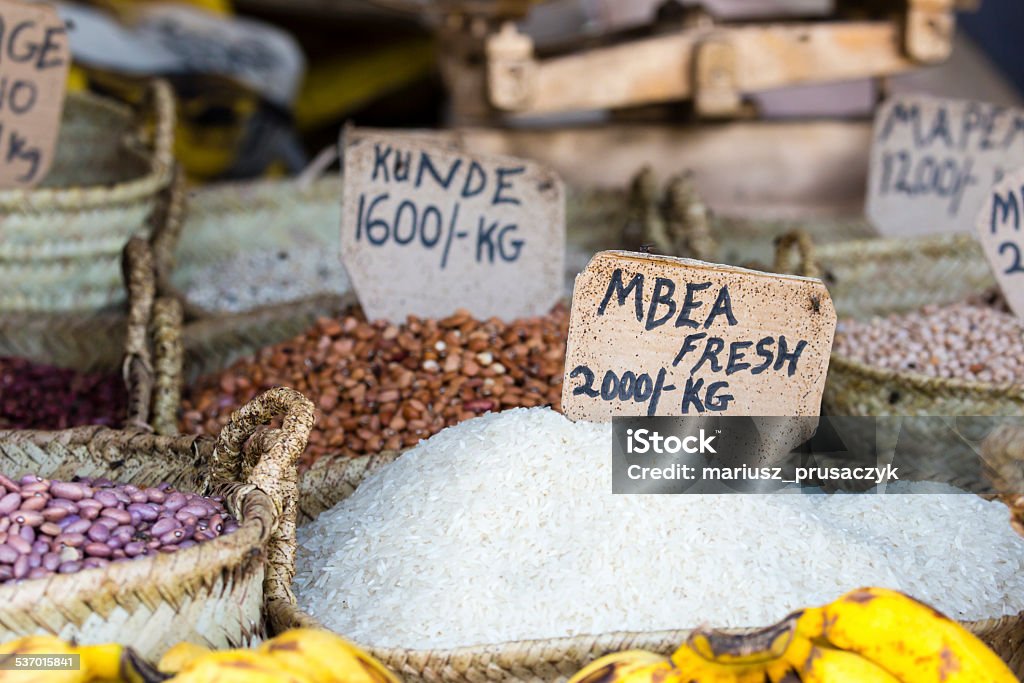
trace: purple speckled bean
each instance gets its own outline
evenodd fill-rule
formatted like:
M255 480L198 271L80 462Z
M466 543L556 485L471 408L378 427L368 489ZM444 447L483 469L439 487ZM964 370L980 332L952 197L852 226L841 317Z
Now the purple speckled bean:
M239 528L239 524L234 520L230 520L225 523L223 528L222 533L227 534L236 532Z
M167 495L165 492L157 488L149 488L144 491L149 502L161 504L165 502Z
M49 552L50 546L49 542L43 540L39 540L32 544L32 552L37 554L42 555Z
M169 544L167 545L162 545L158 548L158 552L168 554L176 552L178 550L178 546L173 544Z
M115 520L109 518L101 517L96 519L94 523L108 528L108 530L112 531L118 527L119 523Z
M65 510L69 513L73 514L78 512L78 504L70 500L62 498L55 498L50 500L50 508L61 508Z
M87 538L81 533L68 533L63 533L55 539L55 543L59 545L64 545L70 547L78 548L85 544Z
M88 519L77 519L79 520L66 525L62 525L64 533L76 534L80 534L84 533L91 528L92 524Z
M34 482L22 485L21 490L21 494L23 498L26 498L37 493L44 493L48 491L50 485L46 482L41 480L41 481Z
M20 494L12 492L0 497L0 515L8 515L19 509L22 499Z
M108 558L112 556L113 549L105 543L92 542L85 545L83 549L86 555L96 557Z
M117 507L119 501L116 495L110 490L103 490L95 492L93 499L99 503L104 507Z
M105 543L112 548L117 549L123 548L125 544L124 537L112 536Z
M56 523L61 529L65 529L69 526L78 522L82 519L79 515L74 514L68 516Z
M177 514L184 512L190 514L197 518L209 518L213 513L213 507L193 502L180 509Z
M62 530L58 523L46 522L39 527L40 532L47 536L54 537L60 534Z
M40 568L41 564L42 558L41 554L33 552L27 556L28 558L28 565L30 569Z
M125 510L111 507L105 507L100 514L101 517L106 517L114 520L123 525L130 524L132 523L132 519L130 513Z
M0 532L6 532L10 527L12 523L10 518L5 516L6 517L0 517Z
M108 527L97 522L92 524L87 530L86 534L90 540L97 542L105 542L111 537L111 532Z
M154 536L159 537L175 529L180 527L180 522L172 517L170 518L164 518L157 521L150 530L150 533Z
M100 514L100 510L95 508L88 507L80 510L79 514L85 519L90 520L94 520L98 518Z
M5 543L0 545L0 563L7 564L13 564L17 559L19 555L18 551L13 547Z
M197 544L196 540L187 539L178 544L178 548L182 550L192 547L196 546Z
M191 514L186 512L185 513L184 509L178 511L175 515L175 519L182 523L182 525L187 526L191 525L194 526L198 520L195 516Z
M87 557L83 562L83 568L101 568L107 566L110 561L101 557Z
M60 564L60 558L58 554L53 552L50 552L43 555L42 562L42 566L51 572L56 571Z
M161 544L176 544L186 537L183 529L179 528L168 532L160 536L159 540Z
M137 513L141 521L147 522L156 520L159 514L157 508L154 504L146 503L133 503L126 509L131 513Z
M166 492L172 488L171 484L168 482L162 482L157 485L156 489Z
M57 571L62 574L68 574L75 573L81 570L82 566L81 562L77 561L71 561L69 562L64 562L59 566Z
M113 558L115 558L115 561L126 559L128 559L123 549L119 548L115 548L113 551Z
M26 474L19 479L19 483L22 485L26 485L36 483L42 481L41 478L36 475Z
M111 489L112 491L119 502L124 505L130 504L132 502L130 496L121 489L120 488Z
M0 487L4 488L8 491L15 492L20 491L20 485L16 482L8 477L4 475L0 474Z
M20 531L19 534L20 537L31 544L36 541L36 532L33 527L23 526Z
M39 579L47 577L51 572L45 568L40 566L30 570L26 578L30 580Z
M85 488L82 484L67 482L53 482L50 487L50 494L56 498L62 498L71 501L77 501L85 498Z
M209 523L209 528L217 533L221 533L223 529L224 521L223 517L219 514L215 514L210 518Z
M44 509L41 513L46 522L58 522L66 517L71 513L67 510L63 508L50 506Z
M176 512L187 504L187 500L183 493L175 492L168 496L164 504L165 508L173 512Z
M134 492L127 493L130 499L130 504L137 504L144 503L148 502L148 496L143 492L136 489Z
M193 534L193 539L200 541L212 540L218 537L217 533L211 530L200 530L196 529L198 530Z
M91 482L92 486L99 488L103 488L110 487L114 486L114 482L109 479L105 478L97 478Z
M30 568L29 565L29 558L27 554L19 556L13 565L13 575L15 579L19 579L23 578L27 575Z
M33 545L18 535L9 535L9 536L5 544L15 549L20 555L26 555L30 553Z
M77 502L79 509L88 508L93 508L97 510L101 510L105 506L94 498L86 498Z
M142 521L141 516L138 510L128 510L131 520L131 524L136 527L140 525Z
M48 500L44 494L33 494L31 497L23 499L20 506L20 510L35 511L37 512L42 510L47 506Z
M124 545L124 553L129 557L135 557L145 553L147 549L146 544L140 541L133 541Z
M23 532L25 527L36 527L40 525L45 521L41 512L37 511L20 509L12 514L13 521L23 527Z

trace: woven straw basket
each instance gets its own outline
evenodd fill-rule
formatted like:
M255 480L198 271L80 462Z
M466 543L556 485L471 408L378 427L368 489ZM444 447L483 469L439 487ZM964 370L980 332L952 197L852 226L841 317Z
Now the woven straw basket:
M840 317L862 318L914 310L928 304L950 303L984 291L995 283L979 245L971 236L945 236L906 240L865 240L815 248L805 236L793 235L781 241L775 268L777 272L797 272L822 277L827 284ZM869 366L833 351L823 401L824 411L835 415L891 416L953 416L957 415L1000 416L1024 416L1024 386L1002 386L973 381L933 378L916 373L887 370ZM790 261L790 246L796 246L801 253L800 262L794 266Z
M91 426L59 431L0 431L0 471L14 477L29 473L62 480L80 476L104 477L148 487L165 481L182 490L224 496L227 507L241 522L236 532L173 554L161 554L70 574L0 585L0 642L31 633L49 633L84 643L117 642L130 645L146 658L157 658L174 643L185 640L216 648L243 646L264 635L264 595L290 595L290 585L276 585L280 572L265 572L269 563L293 565L297 463L314 420L313 405L294 390L280 388L268 391L234 413L218 439L154 434L173 430L181 368L180 307L172 300L154 300L155 283L153 258L144 239L135 238L126 249L130 303L124 370L130 393L128 425L123 431ZM150 353L145 331L152 318L155 353ZM281 428L260 430L260 426L280 416ZM148 426L151 406L156 430Z
M72 94L67 101L54 169L40 188L0 191L0 283L0 311L57 311L98 309L124 299L118 268L119 256L130 235L150 233L149 222L173 176L174 99L167 84L159 81L150 88L150 101L156 120L151 144L144 144L143 124L125 107L91 95Z
M641 633L625 632L547 640L525 641L447 650L412 650L397 648L373 648L372 653L408 681L463 682L528 680L547 681L564 680L588 663L607 653L636 648L648 650L667 655L674 651L690 635L688 630ZM398 452L386 452L372 456L365 456L349 460L321 459L301 478L299 486L299 525L313 519L351 494L367 476L398 457ZM1024 613L1017 616L963 623L969 630L978 636L1009 664L1018 677L1024 676ZM272 628L276 631L298 625L320 627L316 620L282 600L270 614ZM734 629L738 633L755 629Z

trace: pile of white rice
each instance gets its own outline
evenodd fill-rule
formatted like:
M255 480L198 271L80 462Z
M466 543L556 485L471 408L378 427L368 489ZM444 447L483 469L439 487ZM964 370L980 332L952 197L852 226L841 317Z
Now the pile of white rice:
M994 617L1024 610L1024 542L1010 528L1006 507L966 494L867 495L612 495L610 426L571 422L547 408L511 410L478 418L440 432L364 482L354 495L300 530L296 589L301 606L330 628L367 645L428 649L610 632L676 629L708 624L721 627L768 625L798 607L826 602L855 587L875 584L905 591L962 620Z

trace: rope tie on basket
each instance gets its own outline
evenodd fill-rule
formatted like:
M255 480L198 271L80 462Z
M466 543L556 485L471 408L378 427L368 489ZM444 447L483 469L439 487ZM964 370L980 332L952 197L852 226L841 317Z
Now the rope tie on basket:
M821 272L816 261L814 245L809 235L804 230L794 230L778 236L775 241L775 254L773 270L777 273L787 273L816 278L821 277ZM794 272L791 257L795 249L799 256L796 270Z
M128 390L128 412L125 426L150 432L149 414L153 389L153 372L147 336L147 330L151 318L155 294L153 255L147 242L139 237L132 237L125 248L122 260L122 269L129 300L125 346L125 354L122 369L123 378Z
M276 614L295 602L291 587L295 569L296 529L298 508L298 461L305 448L315 418L314 405L300 393L290 388L279 387L267 391L232 413L228 423L222 430L210 457L200 486L203 491L222 490L231 482L242 482L268 495L276 514L276 522L268 547L267 569L265 592L269 611ZM281 428L259 431L274 417L281 417Z

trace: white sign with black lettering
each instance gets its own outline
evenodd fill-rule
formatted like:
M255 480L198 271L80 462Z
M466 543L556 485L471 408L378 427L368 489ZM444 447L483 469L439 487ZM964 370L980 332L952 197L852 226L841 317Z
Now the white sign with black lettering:
M867 214L879 232L886 236L900 237L969 231L991 188L1008 172L1024 165L1024 111L975 101L941 99L922 95L902 95L888 99L876 114L869 175Z
M64 24L53 7L45 4L10 0L0 0L0 188L32 187L44 179L52 164L56 148L63 109L70 58Z
M444 317L463 307L479 318L496 317L508 319L544 314L562 297L565 253L565 194L562 182L554 172L535 163L507 157L473 155L425 139L422 135L352 129L343 132L340 144L344 163L341 256L367 317L401 322L410 314L426 317Z
M991 189L976 222L977 234L1001 289L1010 307L1018 317L1024 318L1024 224L1024 167L1009 175Z

